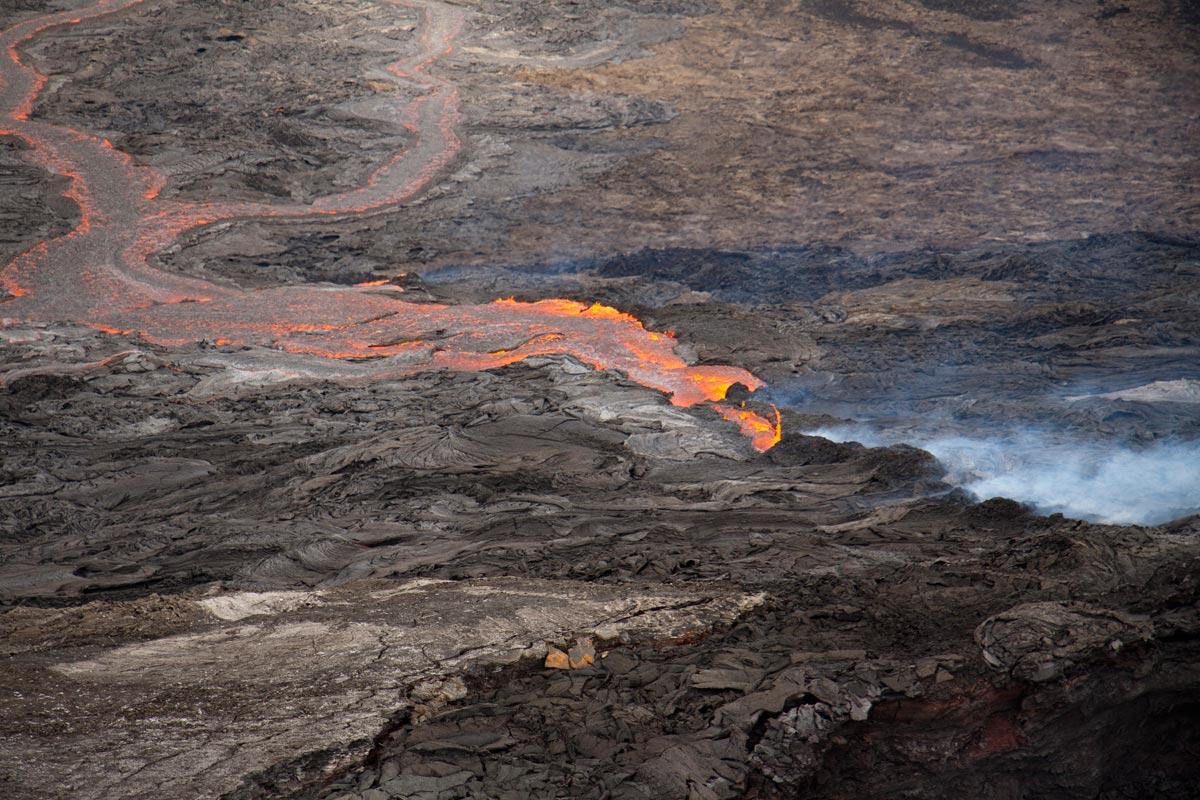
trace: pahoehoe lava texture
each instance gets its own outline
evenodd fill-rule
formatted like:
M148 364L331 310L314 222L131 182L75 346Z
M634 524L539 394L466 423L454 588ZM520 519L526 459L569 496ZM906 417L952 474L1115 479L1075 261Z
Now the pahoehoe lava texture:
M623 798L1190 798L1200 774L1200 515L1153 526L1103 526L964 495L932 455L907 444L875 449L804 433L868 419L895 431L990 437L1033 428L1103 447L1143 448L1200 438L1200 239L1196 222L1197 18L1191 2L601 0L257 3L102 0L113 13L83 19L92 3L0 2L0 29L10 30L0 129L0 630L0 784L12 798ZM543 667L551 648L585 651L595 660L570 671ZM25 37L19 27L54 11L65 23Z
M1133 229L1172 234L1196 230L1194 187L1198 61L1190 4L1145 0L1113 19L1097 20L1097 3L895 3L885 6L857 2L649 3L497 3L481 1L457 6L471 14L457 50L438 61L438 72L462 91L461 133L470 156L447 184L431 187L419 205L362 219L320 222L307 240L294 228L239 222L170 257L180 271L214 270L259 284L270 275L336 277L446 263L519 263L611 253L615 249L837 242L872 251L1066 239ZM380 28L375 4L330 19L330 38L343 35L354 44L312 43L279 12L258 24L247 4L218 4L211 10L183 3L146 22L136 10L120 28L178 24L196 32L187 36L129 36L118 60L109 52L90 55L90 70L69 75L78 50L103 49L103 38L77 43L68 29L47 32L37 45L56 84L40 101L36 112L74 127L123 135L115 120L151 112L169 138L148 159L171 169L175 184L233 188L251 178L290 197L310 172L283 167L333 148L359 146L358 164L393 153L395 142L357 115L390 94L375 73L405 40L400 20ZM320 61L339 51L348 59L317 92L296 92L282 108L248 94L225 99L217 114L200 114L177 98L159 105L139 99L136 85L170 86L162 73L202 70L205 59L220 58L226 72L252 72L264 92L291 83L292 65L265 57L284 40ZM320 136L312 151L274 136L285 128ZM244 106L239 127L229 131L220 121ZM297 13L327 15L301 3Z
M411 34L421 22L414 10L407 17L384 4L292 2L284 15L272 5L214 2L156 4L123 26L107 23L87 37L68 31L38 40L26 49L40 63L50 63L68 82L37 102L33 115L75 128L79 121L107 136L117 148L157 166L175 178L169 192L201 200L216 196L258 198L263 195L309 201L322 194L361 183L374 166L372 152L401 149L408 135L401 127L347 114L345 103L375 94L402 91L381 74L385 65L416 45ZM127 55L138 48L170 49L179 59L169 70ZM258 109L250 110L230 98L251 97ZM266 71L248 68L254 63L271 65ZM181 96L181 84L193 89Z

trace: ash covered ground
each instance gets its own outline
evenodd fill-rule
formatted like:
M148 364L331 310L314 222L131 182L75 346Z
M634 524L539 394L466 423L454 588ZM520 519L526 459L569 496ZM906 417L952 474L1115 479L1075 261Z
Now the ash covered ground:
M376 167L440 130L384 112L427 91L387 66L409 60L457 92L457 154L403 201L326 219L237 217L188 229L150 257L153 271L243 293L365 284L429 307L562 298L614 307L673 337L688 364L737 366L766 384L731 387L726 405L782 421L782 440L762 453L710 403L683 408L627 375L549 351L487 371L418 370L379 378L368 360L342 362L208 335L169 345L80 318L24 319L19 292L0 293L0 780L11 798L448 798L1191 798L1200 756L1200 230L1197 211L1200 9L1185 0L1037 3L671 0L411 3L146 1L23 39L14 57L47 77L26 117L7 107L0 138L0 264L93 222L67 170L37 158L36 125L88 133L164 177L162 202L306 205L373 180ZM18 25L92 3L0 0L0 28ZM424 65L431 24L462 17L451 46Z

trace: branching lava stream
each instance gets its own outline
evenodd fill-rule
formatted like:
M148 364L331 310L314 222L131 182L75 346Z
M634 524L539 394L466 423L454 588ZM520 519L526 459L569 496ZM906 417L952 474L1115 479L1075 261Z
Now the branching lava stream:
M764 384L746 370L730 366L691 366L676 354L672 335L647 331L637 319L610 307L558 300L450 306L409 303L388 286L298 286L246 291L158 271L148 260L186 231L223 221L249 219L296 219L348 215L399 204L411 199L454 160L462 147L454 129L459 116L459 91L426 69L449 50L464 24L461 12L441 3L385 0L392 5L417 9L421 17L420 52L387 68L397 84L420 87L422 94L414 101L393 100L395 118L414 134L411 145L379 166L359 188L301 204L194 202L160 197L166 178L152 169L137 164L101 137L29 118L47 78L23 62L18 48L42 31L120 12L150 0L100 0L85 9L48 15L19 22L0 33L4 56L0 61L0 135L16 136L29 144L33 160L49 171L71 178L67 195L80 207L81 221L68 235L40 243L11 261L0 274L0 286L12 297L0 307L0 323L74 321L103 331L134 333L153 343L176 346L207 339L230 345L268 347L332 359L371 360L371 375L382 378L432 369L485 370L544 355L569 355L597 369L618 369L634 381L668 394L679 407L718 401L738 382L755 391ZM716 413L737 424L758 450L766 450L779 440L779 419L768 420L748 409L715 405Z

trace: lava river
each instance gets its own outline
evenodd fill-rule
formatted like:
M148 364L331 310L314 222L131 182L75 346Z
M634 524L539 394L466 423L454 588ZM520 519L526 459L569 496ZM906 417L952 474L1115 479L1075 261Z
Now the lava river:
M457 89L427 71L430 64L451 50L464 22L460 11L442 3L383 0L394 6L417 9L421 18L420 52L387 68L398 87L418 89L416 100L394 99L394 118L412 134L412 144L376 168L361 187L303 204L196 202L160 197L166 179L155 170L137 164L101 137L31 118L34 104L47 79L22 60L19 48L40 32L119 12L150 0L99 0L87 8L24 20L0 32L0 134L18 137L29 145L32 159L48 171L71 179L67 195L79 205L82 220L70 234L40 243L16 258L0 272L0 286L11 297L0 305L0 323L72 321L105 331L131 333L163 346L207 340L238 346L256 346L356 362L355 375L369 359L371 376L383 378L432 369L485 370L536 356L569 355L597 369L620 370L632 380L665 393L679 407L721 401L734 383L758 390L763 382L746 370L730 366L692 366L676 354L672 335L648 331L636 318L609 307L556 299L529 303L504 300L478 305L435 305L406 302L389 286L332 287L311 285L247 291L164 272L149 261L184 232L219 222L244 219L308 219L356 214L406 202L456 159L462 145L454 129L460 113ZM780 425L749 410L718 404L713 407L764 451L779 440Z

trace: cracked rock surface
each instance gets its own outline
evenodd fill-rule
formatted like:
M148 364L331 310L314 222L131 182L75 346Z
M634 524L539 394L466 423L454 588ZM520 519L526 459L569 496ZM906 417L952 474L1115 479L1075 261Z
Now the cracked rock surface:
M419 580L401 583L348 584L330 591L228 594L174 601L168 630L134 629L133 642L114 647L108 643L131 632L124 621L129 615L160 610L144 603L98 602L84 607L94 627L84 636L70 611L21 610L5 616L6 683L21 699L5 703L7 749L0 770L19 777L34 762L55 771L58 793L75 797L216 796L235 789L244 775L265 772L319 741L322 749L306 754L305 770L333 771L368 752L373 739L395 713L425 716L467 693L458 675L466 667L508 663L545 655L546 639L574 632L608 637L679 637L700 632L710 625L729 621L761 599L727 594L720 598L678 588L642 594L611 586L507 578L460 581ZM122 726L118 720L138 709L155 710L135 726ZM73 656L63 661L52 654L69 646Z

